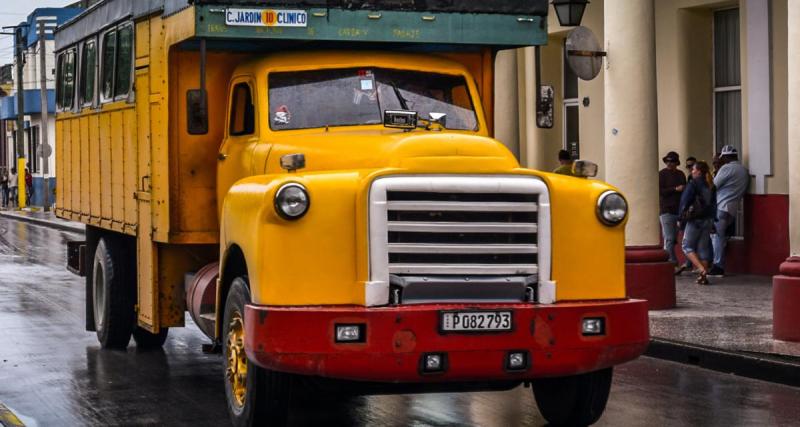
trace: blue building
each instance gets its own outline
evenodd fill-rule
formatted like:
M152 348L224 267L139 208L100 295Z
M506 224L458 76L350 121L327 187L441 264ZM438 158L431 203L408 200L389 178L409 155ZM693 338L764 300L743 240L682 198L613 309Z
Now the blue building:
M79 14L83 9L75 7L34 9L24 22L20 23L23 54L22 74L23 88L22 97L24 105L24 131L25 137L23 154L33 177L32 196L29 205L42 206L44 199L44 176L49 177L49 186L51 193L56 187L54 155L46 155L54 152L55 130L55 79L54 32L55 28ZM0 161L0 170L16 168L16 160L18 156L16 140L17 98L17 65L15 57L11 75L10 95L0 98ZM50 149L44 149L47 165L42 161L42 110L40 88L40 67L45 67L47 78L46 87L47 91L48 131L47 141ZM41 63L38 47L39 41L38 26L40 22L45 22L45 64ZM52 203L55 198L51 195L48 200Z

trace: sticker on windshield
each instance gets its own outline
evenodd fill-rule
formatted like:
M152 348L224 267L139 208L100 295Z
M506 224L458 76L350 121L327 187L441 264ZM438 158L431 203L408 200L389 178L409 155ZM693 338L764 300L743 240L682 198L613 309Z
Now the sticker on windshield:
M277 108L274 116L273 121L276 125L286 125L290 124L291 120L291 114L286 105L282 105Z
M369 90L373 90L373 81L370 79L365 79L360 81L361 89L361 90L365 91Z
M256 26L279 27L307 27L307 12L303 10L283 10L261 9L243 9L231 8L225 10L225 23L229 26Z

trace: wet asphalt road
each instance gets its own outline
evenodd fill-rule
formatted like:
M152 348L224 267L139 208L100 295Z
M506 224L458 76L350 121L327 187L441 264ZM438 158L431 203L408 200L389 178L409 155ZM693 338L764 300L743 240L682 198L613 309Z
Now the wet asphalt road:
M93 333L84 331L84 280L65 271L65 240L81 238L70 233L0 218L0 403L10 408L29 425L50 426L99 425L227 425L220 356L203 354L199 348L206 341L195 325L172 331L163 351L137 352L133 340L127 352L100 350ZM650 358L643 358L617 368L607 412L597 425L618 426L707 425L711 426L800 425L800 389L742 378ZM521 387L507 392L358 397L342 402L318 402L311 399L298 403L291 420L293 425L402 426L544 426L529 390Z

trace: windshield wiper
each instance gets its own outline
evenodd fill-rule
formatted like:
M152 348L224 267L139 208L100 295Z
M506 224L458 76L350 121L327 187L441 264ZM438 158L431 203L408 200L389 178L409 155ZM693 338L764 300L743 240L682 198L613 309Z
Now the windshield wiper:
M403 110L410 110L407 104L407 101L404 99L396 85L392 82L391 86Z

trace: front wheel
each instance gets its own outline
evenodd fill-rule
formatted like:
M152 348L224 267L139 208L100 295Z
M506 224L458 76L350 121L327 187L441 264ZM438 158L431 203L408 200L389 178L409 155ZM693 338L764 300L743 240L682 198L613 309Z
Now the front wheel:
M245 338L244 305L250 302L249 289L246 279L241 277L234 280L229 292L225 305L222 336L223 340L223 354L225 374L225 391L228 409L232 422L236 426L283 426L287 423L291 381L288 375L263 369L247 360L244 345Z
M573 376L541 379L532 381L532 388L538 408L545 419L552 425L565 426L587 426L596 422L603 414L609 396L613 374L613 367L602 370Z

